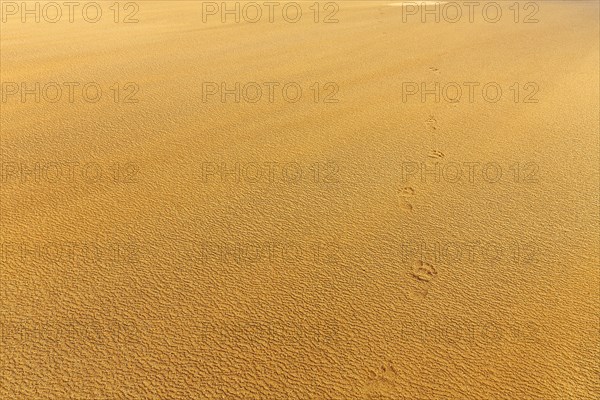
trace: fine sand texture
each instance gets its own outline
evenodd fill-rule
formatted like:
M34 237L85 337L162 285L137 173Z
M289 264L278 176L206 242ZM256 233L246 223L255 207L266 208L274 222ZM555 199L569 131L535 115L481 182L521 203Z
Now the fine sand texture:
M56 12L47 7L39 22L22 18L3 0L0 36L1 257L0 262L0 400L218 399L589 400L600 398L599 159L599 6L597 1L544 1L519 3L498 1L503 15L494 23L494 8L483 18L481 1L470 22L467 7L454 23L455 10L427 1L429 10L445 10L438 23L418 6L376 1L296 2L303 13L296 23L295 8L280 2L269 22L268 6L258 1L263 16L254 22L257 10L246 8L239 20L199 1L97 1L103 13L96 23L92 7L84 19L79 6L70 23L66 5L61 19L52 24Z

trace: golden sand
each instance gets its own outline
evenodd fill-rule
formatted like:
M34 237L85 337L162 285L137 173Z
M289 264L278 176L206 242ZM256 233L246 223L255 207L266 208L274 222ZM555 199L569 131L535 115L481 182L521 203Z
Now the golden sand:
M499 2L504 13L496 23L493 8L483 17L480 7L453 23L455 10L439 5L440 22L421 14L420 7L395 7L393 2L342 1L333 3L298 2L303 14L296 23L295 8L276 7L271 23L263 4L259 21L255 9L246 8L239 23L210 4L188 1L140 1L130 4L99 1L103 12L97 23L93 7L84 19L78 7L72 23L46 6L38 23L2 2L1 47L1 215L0 322L2 326L0 399L533 399L537 400L596 399L600 396L598 169L599 43L598 2L520 2L518 16L509 2Z

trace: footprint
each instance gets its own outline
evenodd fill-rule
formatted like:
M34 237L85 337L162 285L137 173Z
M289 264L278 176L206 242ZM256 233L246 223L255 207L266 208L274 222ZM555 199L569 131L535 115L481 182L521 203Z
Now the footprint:
M415 190L411 187L405 187L398 190L398 196L399 194L398 203L399 207L401 210L409 212L413 210L413 208L412 204L408 202L406 198L412 196L414 196L415 192Z
M430 158L444 158L445 156L445 154L440 151L436 150L432 150L430 154L429 155Z
M399 375L396 369L391 362L387 362L375 370L369 370L369 374L366 385L363 390L364 393L370 396L384 396L386 397L392 395L396 392Z
M413 206L405 200L401 199L399 201L399 207L404 211L409 212L413 210Z
M436 118L432 115L430 115L429 119L425 121L425 125L433 130L437 130L437 122Z
M437 271L433 265L423 261L418 260L414 264L412 270L412 276L421 281L428 282L434 279L437 275Z
M395 381L398 375L398 374L396 370L393 365L389 362L384 364L380 367L379 375L379 379L384 380L391 381Z
M412 196L415 194L415 190L411 187L405 187L399 190L401 196Z
M414 300L421 300L426 298L428 294L431 284L428 282L418 280L414 280L413 285L411 285L409 289L407 294L409 299Z

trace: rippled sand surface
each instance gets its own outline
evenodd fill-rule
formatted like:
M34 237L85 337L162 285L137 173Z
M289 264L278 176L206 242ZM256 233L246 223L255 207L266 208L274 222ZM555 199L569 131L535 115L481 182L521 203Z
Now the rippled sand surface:
M137 8L120 3L117 24L111 2L103 2L100 22L89 23L76 13L74 22L29 23L9 14L0 26L2 100L0 104L1 172L0 362L2 399L481 399L590 400L599 398L599 119L599 7L597 2L536 2L538 9L521 6L518 22L506 2L499 23L485 21L478 8L473 22L422 21L417 8L393 7L389 1L320 3L317 18L310 2L300 2L303 17L295 24L282 18L280 5L271 24L265 14L258 22L221 17L193 1L138 1Z

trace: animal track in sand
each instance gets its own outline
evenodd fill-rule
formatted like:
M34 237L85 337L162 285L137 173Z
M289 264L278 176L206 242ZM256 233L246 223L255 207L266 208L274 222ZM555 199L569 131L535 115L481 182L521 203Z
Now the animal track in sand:
M404 211L409 212L413 210L413 206L411 204L404 200L400 200L399 203L399 208L403 210Z
M412 273L413 277L421 281L428 282L434 279L437 275L437 271L434 266L424 261L418 260L413 264Z
M440 151L436 150L432 150L430 154L429 155L430 158L444 158L445 156L445 154Z
M410 275L414 278L409 283L409 289L407 293L409 299L417 300L421 300L427 297L427 296L432 284L432 280L437 276L437 271L434 266L426 262L418 260L414 262Z
M437 122L436 118L432 115L430 115L429 119L428 119L425 121L425 125L429 128L433 130L437 130Z
M421 280L414 279L408 290L407 294L409 299L416 300L421 300L426 298L428 294L431 285L430 282L421 281Z
M408 202L407 197L409 197L414 196L415 192L415 190L411 187L404 187L398 190L398 202L399 208L403 210L408 212L413 210L413 208L412 204Z
M375 370L370 370L369 372L371 380L382 380L393 381L397 378L398 374L395 369L393 365L389 362L381 365L379 369Z
M414 188L410 187L404 187L399 190L401 196L412 196L416 193L415 192Z
M399 375L394 366L389 361L375 370L369 370L369 376L366 384L364 387L364 393L370 396L388 396L392 394L396 391L397 382Z

